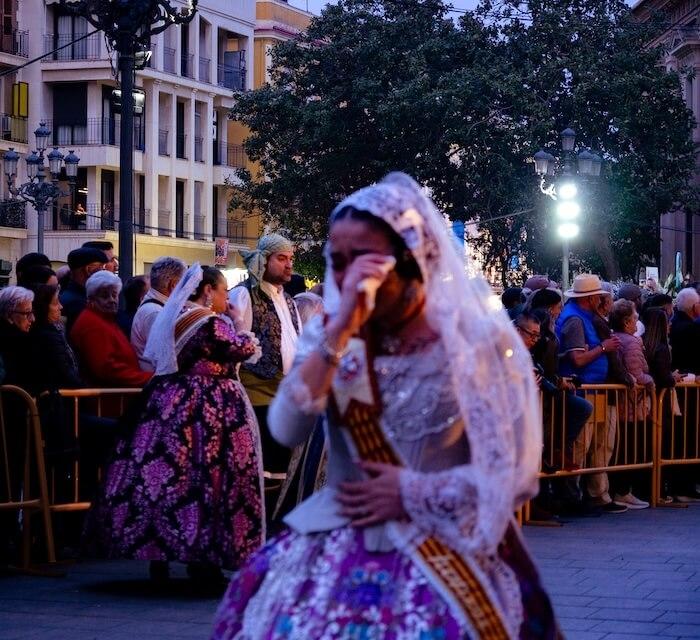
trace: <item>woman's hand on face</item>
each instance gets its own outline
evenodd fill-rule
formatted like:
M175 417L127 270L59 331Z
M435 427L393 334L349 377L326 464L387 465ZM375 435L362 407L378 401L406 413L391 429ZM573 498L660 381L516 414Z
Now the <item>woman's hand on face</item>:
M386 464L367 462L360 462L358 466L371 476L368 480L340 483L337 499L342 506L341 514L351 519L351 526L356 527L364 527L378 524L391 520L399 520L407 517L401 498L400 487L400 467Z
M364 279L374 279L383 284L392 268L387 268L387 263L392 262L392 267L395 261L393 257L385 254L372 253L359 256L348 267L342 282L340 305L338 312L331 323L331 327L337 332L350 336L355 334L370 317L372 310L367 304L366 297L364 293L358 291L358 286Z

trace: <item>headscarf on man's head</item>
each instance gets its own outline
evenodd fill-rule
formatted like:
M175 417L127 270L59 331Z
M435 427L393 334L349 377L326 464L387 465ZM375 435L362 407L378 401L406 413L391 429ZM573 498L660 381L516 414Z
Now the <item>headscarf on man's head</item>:
M244 261L253 285L257 285L262 281L269 257L274 253L287 252L292 252L294 248L293 244L286 238L279 234L275 233L271 233L261 237L258 242L256 249L252 251L244 250L238 250Z

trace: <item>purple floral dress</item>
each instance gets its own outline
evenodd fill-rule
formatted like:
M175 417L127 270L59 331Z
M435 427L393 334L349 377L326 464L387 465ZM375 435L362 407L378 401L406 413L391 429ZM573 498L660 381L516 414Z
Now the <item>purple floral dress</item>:
M262 470L258 427L246 394L238 379L236 365L254 354L254 346L248 336L236 334L222 319L212 318L200 327L178 355L179 373L154 379L145 391L144 407L132 433L118 442L115 455L106 472L100 495L89 517L87 538L109 557L209 563L229 569L238 568L263 542Z

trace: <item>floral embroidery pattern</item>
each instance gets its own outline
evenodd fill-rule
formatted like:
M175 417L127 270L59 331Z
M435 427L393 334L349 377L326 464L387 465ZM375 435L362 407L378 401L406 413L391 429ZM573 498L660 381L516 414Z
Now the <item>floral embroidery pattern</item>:
M118 442L113 460L106 472L103 489L88 519L88 542L94 543L98 551L109 556L151 560L206 561L231 569L237 568L263 542L262 519L261 475L258 428L243 389L237 379L235 366L255 352L249 337L236 334L220 319L214 318L195 333L179 355L179 373L155 380L150 387L144 409L131 435Z

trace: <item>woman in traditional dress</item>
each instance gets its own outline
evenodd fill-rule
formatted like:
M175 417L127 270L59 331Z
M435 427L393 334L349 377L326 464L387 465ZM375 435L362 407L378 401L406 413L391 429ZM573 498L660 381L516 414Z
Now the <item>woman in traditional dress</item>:
M358 191L339 204L331 216L325 289L325 319L309 322L300 341L296 365L283 382L270 412L270 428L279 442L292 447L307 438L319 414L326 411L329 446L328 484L284 518L290 528L256 553L234 577L217 614L212 638L257 640L276 638L383 638L387 639L450 638L555 638L557 633L552 609L512 517L516 509L536 493L542 443L541 419L530 357L490 289L480 277L469 276L439 212L414 181L404 174L390 174L382 182Z
M251 334L238 334L217 315L227 310L226 282L219 270L192 266L177 286L156 320L144 353L156 366L156 376L145 392L144 406L133 432L117 444L116 455L105 475L102 494L92 514L99 531L100 544L109 556L150 560L152 577L167 578L167 561L187 562L191 578L220 579L220 568L235 569L264 542L261 459L258 429L250 404L237 376L236 365L257 354L257 342Z

